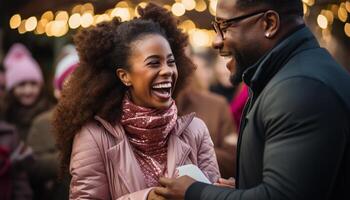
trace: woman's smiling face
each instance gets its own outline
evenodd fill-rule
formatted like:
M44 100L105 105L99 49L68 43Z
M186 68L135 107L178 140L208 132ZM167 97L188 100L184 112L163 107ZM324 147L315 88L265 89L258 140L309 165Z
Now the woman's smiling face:
M117 73L119 77L125 84L129 86L129 93L130 91L132 101L136 104L143 107L161 109L168 108L172 102L172 94L174 90L178 74L174 56L167 40L163 36L156 34L150 34L141 37L130 44L131 52L128 61L130 68L128 71L118 68Z

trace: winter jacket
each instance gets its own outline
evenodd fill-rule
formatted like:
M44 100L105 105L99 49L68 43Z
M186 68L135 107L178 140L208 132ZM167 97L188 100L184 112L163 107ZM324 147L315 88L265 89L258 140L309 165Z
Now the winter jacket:
M79 133L75 136L71 155L70 170L72 177L70 189L70 199L100 199L139 200L146 199L149 192L152 188L147 188L145 183L143 174L125 134L123 127L118 123L114 126L99 117L95 117L96 121L91 122L83 127ZM187 164L195 164L200 168L211 182L216 182L220 175L212 142L208 131L204 123L193 115L187 115L178 119L168 141L167 169L165 173L165 177L174 177L176 167Z
M244 118L241 123L238 145L238 173L236 190L216 187L199 183L192 184L187 191L185 199L212 200L250 200L254 199L265 200L273 199L284 200L308 200L312 199L325 200L350 200L349 185L350 181L350 76L346 70L338 65L327 51L319 46L318 42L308 28L303 27L294 31L255 64L245 71L243 78L250 89L250 96L244 111Z
M33 188L35 199L48 199L52 200L57 199L61 200L68 199L69 187L69 181L65 179L61 180L58 180L59 163L58 150L56 146L51 121L53 113L53 109L50 110L39 115L34 119L31 127L28 134L27 139L27 144L32 147L34 155L35 161L29 169L30 178Z
M225 143L225 138L229 135L238 135L234 131L233 120L231 116L229 111L229 107L227 101L223 97L211 92L197 90L194 88L189 87L188 89L184 90L180 94L176 100L176 102L180 114L188 114L195 111L197 117L203 120L207 126L212 140L213 140L215 152L217 157L220 171L222 177L227 178L235 176L235 158L236 145L229 145Z

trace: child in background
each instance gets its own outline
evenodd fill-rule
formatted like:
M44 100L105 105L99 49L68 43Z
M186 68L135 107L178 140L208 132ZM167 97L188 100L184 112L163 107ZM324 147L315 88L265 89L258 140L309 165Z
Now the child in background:
M49 109L50 105L43 93L43 76L39 66L24 45L17 43L12 46L4 59L5 75L7 94L5 98L5 108L4 110L5 120L16 126L21 140L25 141L32 121L37 115Z

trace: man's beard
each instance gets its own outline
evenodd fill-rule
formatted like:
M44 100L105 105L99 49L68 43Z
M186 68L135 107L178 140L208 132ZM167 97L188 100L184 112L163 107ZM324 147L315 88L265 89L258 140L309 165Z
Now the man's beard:
M240 54L236 54L235 56L234 54L234 58L236 62L236 72L230 76L230 82L231 82L233 86L238 86L242 81L242 77L245 70L247 68L244 61L243 60L241 55Z

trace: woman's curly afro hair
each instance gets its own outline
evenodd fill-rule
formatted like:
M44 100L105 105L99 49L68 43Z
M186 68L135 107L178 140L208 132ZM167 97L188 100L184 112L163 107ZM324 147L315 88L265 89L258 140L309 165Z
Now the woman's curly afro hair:
M121 22L117 19L99 24L97 26L80 30L74 38L80 60L80 65L72 75L70 81L62 91L62 96L54 112L53 123L57 144L60 151L61 167L61 176L68 171L73 140L76 133L88 122L92 120L96 114L113 124L117 123L121 114L121 103L127 89L117 76L115 72L118 67L128 68L128 57L130 54L130 44L145 35L150 34L159 34L166 38L170 45L175 58L178 70L178 77L177 84L174 91L175 96L182 87L186 86L186 81L196 68L191 61L185 54L185 48L188 43L188 37L177 28L177 20L168 11L163 8L151 3L143 9L138 9L140 17L127 22Z

